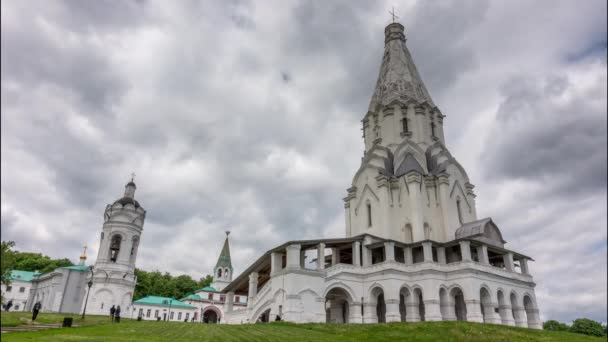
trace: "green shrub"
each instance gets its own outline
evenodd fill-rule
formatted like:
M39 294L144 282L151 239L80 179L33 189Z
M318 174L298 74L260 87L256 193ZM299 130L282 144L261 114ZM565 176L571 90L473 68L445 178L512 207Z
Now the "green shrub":
M605 329L601 323L588 319L584 318L580 318L575 320L570 328L570 331L576 333L594 336L605 336Z
M543 323L543 328L544 330L557 331L567 331L570 329L566 324L559 322L555 320L549 320Z

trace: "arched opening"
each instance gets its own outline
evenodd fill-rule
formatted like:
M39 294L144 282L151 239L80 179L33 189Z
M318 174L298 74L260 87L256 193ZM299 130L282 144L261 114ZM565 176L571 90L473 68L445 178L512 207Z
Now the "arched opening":
M426 240L432 239L431 238L431 232L432 232L431 228L428 223L424 223L424 236Z
M480 290L480 305L481 311L483 318L483 323L495 323L494 319L495 309L493 304L491 300L491 296L489 292L486 288L482 287Z
M524 312L525 310L527 324L529 328L535 328L538 323L536 320L536 312L535 306L531 298L527 295L523 297L524 308Z
M203 323L210 323L214 324L218 322L219 315L218 314L214 309L207 309L207 310L203 312Z
M378 295L376 305L376 313L378 321L378 323L385 323L386 321L386 306L383 293L382 293Z
M421 289L417 288L414 291L413 300L414 298L414 303L418 309L419 317L420 321L425 321L425 308L423 296Z
M270 313L271 309L270 308L266 310L258 317L258 318L256 322L259 322L264 323L269 322L270 318Z
M227 267L224 271L224 277L227 279L229 279L229 270Z
M521 318L519 316L519 312L517 302L517 297L516 295L513 291L510 295L511 309L511 313L512 317L515 322L515 324L519 326L519 322L521 322Z
M407 320L407 302L411 300L411 296L409 290L406 288L401 288L400 291L399 295L400 299L399 304L399 310L400 314L401 322L406 322Z
M109 251L111 263L112 262L116 263L120 249L122 238L121 236L117 234L112 237L110 245L110 251Z
M326 323L349 323L350 305L353 301L347 291L339 287L337 287L330 290L327 294L325 298L326 318Z
M405 237L405 241L406 243L410 243L413 242L413 233L411 223L410 225L409 223L405 225L404 231Z
M217 275L219 279L220 278L222 277L222 270L220 267L217 272L219 273Z
M466 305L464 299L463 291L459 288L453 288L450 292L451 301L454 303L454 308L456 320L461 321L466 321L467 313Z

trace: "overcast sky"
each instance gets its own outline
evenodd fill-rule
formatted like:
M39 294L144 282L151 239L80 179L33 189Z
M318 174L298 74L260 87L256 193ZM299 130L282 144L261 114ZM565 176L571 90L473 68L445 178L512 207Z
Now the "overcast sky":
M430 94L443 113L447 146L466 169L477 194L478 217L492 216L511 248L535 258L531 266L542 318L566 321L585 316L606 322L607 76L606 1L394 1L385 3L368 1L39 1L9 0L1 1L1 239L17 241L17 249L77 260L82 245L90 245L88 263L96 258L105 205L121 197L131 172L136 172L137 198L148 212L136 265L143 269L185 273L197 278L211 272L223 243L225 229L230 231L234 271L240 273L263 252L287 240L344 236L343 199L359 166L364 148L360 129L377 77L383 51L385 25L391 21L388 11L393 5L406 29L407 43Z

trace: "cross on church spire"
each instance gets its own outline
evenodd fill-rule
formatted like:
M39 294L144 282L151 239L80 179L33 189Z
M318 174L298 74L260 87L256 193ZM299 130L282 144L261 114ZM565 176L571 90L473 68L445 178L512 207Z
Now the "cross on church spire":
M133 171L131 174L131 182L134 182L134 179L136 175Z
M395 23L395 19L396 19L400 18L395 14L394 5L392 8L392 11L389 11L389 15L390 13L392 17L392 22Z

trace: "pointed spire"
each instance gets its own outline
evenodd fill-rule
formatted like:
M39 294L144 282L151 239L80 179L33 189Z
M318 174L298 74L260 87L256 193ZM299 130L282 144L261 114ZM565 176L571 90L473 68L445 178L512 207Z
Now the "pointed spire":
M228 237L230 233L230 231L226 231L226 236L223 247L215 267L216 269L219 267L227 267L231 269L232 269L229 244L229 239Z
M378 80L369 107L369 111L374 112L380 107L388 104L395 100L399 100L405 102L409 100L413 100L419 103L427 102L429 105L434 106L433 102L419 74L409 51L406 46L406 41L403 25L395 22L388 25L385 29L385 47L384 54Z

